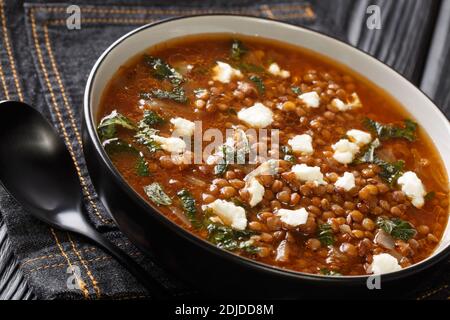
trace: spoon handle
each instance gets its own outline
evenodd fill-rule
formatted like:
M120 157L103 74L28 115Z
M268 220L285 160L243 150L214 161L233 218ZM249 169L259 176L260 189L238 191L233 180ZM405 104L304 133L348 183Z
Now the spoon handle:
M151 293L154 298L159 299L165 299L169 298L169 293L167 289L161 284L154 279L136 262L126 254L120 249L109 241L102 235L92 228L89 232L85 232L84 235L96 243L111 255L127 270Z

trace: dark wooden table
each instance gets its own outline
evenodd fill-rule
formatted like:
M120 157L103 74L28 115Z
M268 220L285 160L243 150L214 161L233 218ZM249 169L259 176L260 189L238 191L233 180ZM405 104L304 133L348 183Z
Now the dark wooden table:
M340 37L351 44L356 46L385 62L401 73L430 96L449 118L450 114L450 51L450 0L380 0L376 1L362 0L357 1L343 0L320 0L314 3L314 11L324 19L328 19L342 29ZM10 249L5 225L0 215L0 299L33 299L34 295L28 287L15 258ZM381 11L381 30L371 30L365 26L369 15L366 11L369 5L378 5ZM5 9L5 4L1 1L1 24L7 28L13 28L17 22L12 10ZM93 1L71 1L91 4ZM122 0L122 4L130 4Z

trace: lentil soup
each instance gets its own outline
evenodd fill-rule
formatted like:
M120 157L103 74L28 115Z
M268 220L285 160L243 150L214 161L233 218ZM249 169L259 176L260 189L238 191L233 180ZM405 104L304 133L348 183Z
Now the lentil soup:
M154 46L122 66L110 81L102 97L99 118L98 133L108 154L119 171L134 190L176 223L223 249L275 266L302 272L337 276L393 272L429 257L442 237L448 218L448 178L439 155L427 135L392 97L351 70L315 53L272 40L224 34L212 34L177 39ZM193 161L195 144L200 126L203 131L214 128L222 132L232 128L233 136L215 147L205 161ZM252 129L265 129L278 135L254 136L247 133ZM250 161L250 152L265 149L269 152ZM201 136L200 147L204 149L208 142Z

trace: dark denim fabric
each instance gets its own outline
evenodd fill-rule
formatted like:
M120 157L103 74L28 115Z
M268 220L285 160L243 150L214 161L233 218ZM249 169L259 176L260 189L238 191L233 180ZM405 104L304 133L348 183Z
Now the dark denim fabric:
M15 19L8 22L9 41L14 43L14 52L6 45L0 45L2 73L2 83L1 98L21 99L33 105L52 121L76 159L75 163L80 171L80 181L85 197L85 204L93 224L111 240L147 268L150 273L170 289L174 296L183 295L188 296L198 289L188 287L159 268L152 261L152 257L144 256L121 234L101 205L91 184L82 153L80 129L84 87L90 70L99 55L116 39L127 32L146 23L173 16L214 12L238 13L279 19L310 27L344 39L345 33L342 26L335 23L336 12L324 11L324 5L315 1L276 3L272 1L215 1L189 2L171 1L171 6L158 3L145 2L145 6L122 6L129 3L122 1L103 1L97 6L92 6L93 1L81 1L81 30L67 30L65 21L67 4L52 3L46 4L24 4L20 1L9 1L4 8L7 19ZM52 229L31 217L9 196L1 189L0 194L0 210L8 229L9 239L22 271L35 294L41 299L62 298L84 299L111 298L119 299L150 298L153 294L146 291L113 259L97 247L74 235ZM82 281L81 289L71 288L71 266L77 270Z

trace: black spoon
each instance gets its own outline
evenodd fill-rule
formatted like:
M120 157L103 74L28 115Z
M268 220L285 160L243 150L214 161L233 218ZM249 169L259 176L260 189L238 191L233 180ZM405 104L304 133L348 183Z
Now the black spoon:
M150 277L144 269L122 251L107 240L93 228L84 213L84 208L82 202L82 195L79 182L72 159L65 145L48 121L36 110L24 103L12 101L1 101L0 106L0 181L8 192L31 214L40 220L59 229L75 232L88 238L107 251L145 286L156 298L168 298L168 292L162 285Z

